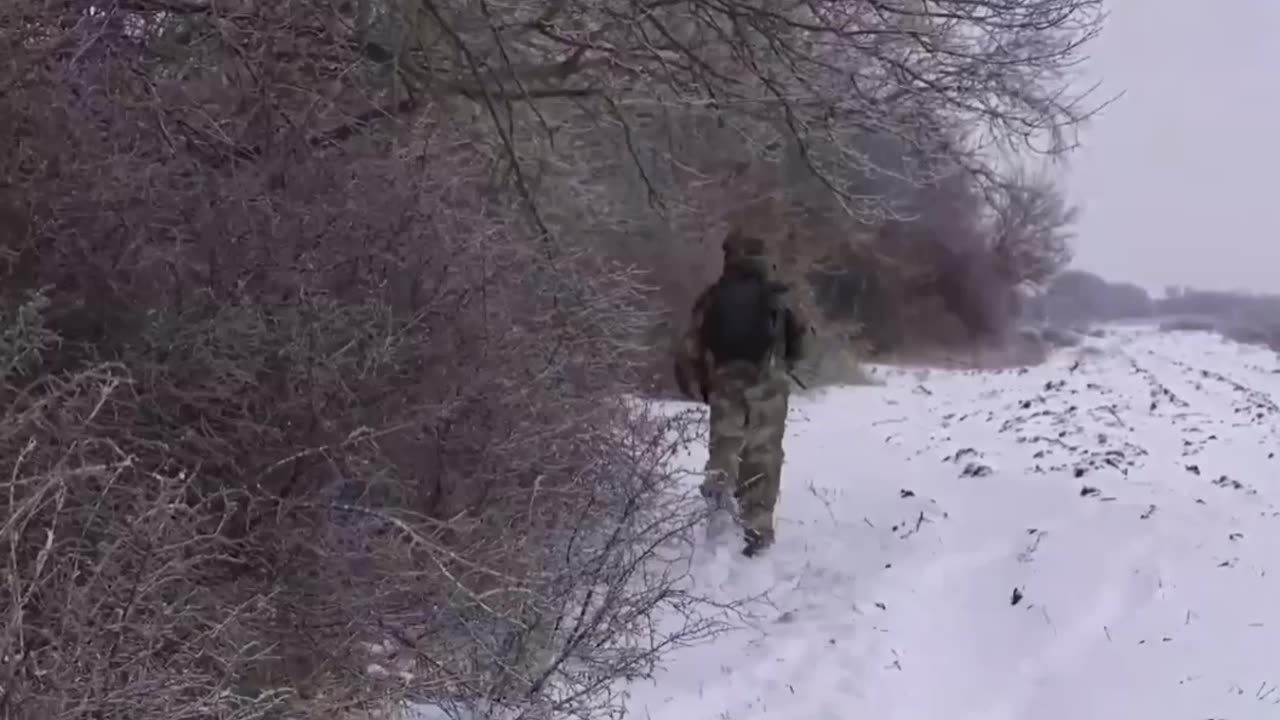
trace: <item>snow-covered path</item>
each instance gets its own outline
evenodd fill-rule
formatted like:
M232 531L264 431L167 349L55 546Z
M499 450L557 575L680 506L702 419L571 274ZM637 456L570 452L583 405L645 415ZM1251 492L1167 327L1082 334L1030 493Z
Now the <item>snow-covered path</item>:
M768 591L769 601L738 631L671 656L659 678L630 686L629 715L636 718L959 720L1251 719L1280 717L1280 559L1280 367L1274 354L1195 335L1167 335L1135 328L1115 330L1038 368L993 373L882 371L885 386L832 390L796 403L789 430L778 543L766 557L747 561L728 548L702 558L694 576L705 591L728 599Z

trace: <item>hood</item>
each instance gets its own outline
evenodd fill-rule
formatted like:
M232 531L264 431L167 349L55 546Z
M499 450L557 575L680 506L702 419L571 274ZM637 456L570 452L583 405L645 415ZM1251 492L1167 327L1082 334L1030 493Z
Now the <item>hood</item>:
M736 272L751 274L768 274L772 268L766 241L759 237L747 233L739 229L735 229L728 234L722 244L725 270L730 273Z

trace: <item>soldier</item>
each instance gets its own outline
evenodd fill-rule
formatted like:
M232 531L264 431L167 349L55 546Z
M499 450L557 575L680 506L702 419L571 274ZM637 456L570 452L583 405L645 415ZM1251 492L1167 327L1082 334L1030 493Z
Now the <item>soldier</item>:
M723 241L724 265L721 277L698 297L692 309L691 322L677 351L676 378L682 392L688 397L706 402L710 408L709 458L701 491L714 512L731 511L735 503L746 543L742 553L750 558L771 545L775 536L773 521L784 457L783 444L790 392L788 377L804 353L803 340L807 330L785 295L789 288L775 280L776 268L769 260L767 241L737 227ZM729 501L730 490L736 503Z

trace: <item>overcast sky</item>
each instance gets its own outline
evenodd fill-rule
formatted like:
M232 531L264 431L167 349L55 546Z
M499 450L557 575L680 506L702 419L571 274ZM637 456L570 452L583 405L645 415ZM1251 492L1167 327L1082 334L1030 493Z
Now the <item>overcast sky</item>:
M1076 248L1076 265L1116 280L1131 280L1156 291L1171 283L1205 287L1280 291L1280 0L1111 0L1109 24L1091 49L1090 75L1104 83L1107 96L1121 89L1127 94L1093 120L1081 138L1085 145L1071 159L1070 189L1083 208Z

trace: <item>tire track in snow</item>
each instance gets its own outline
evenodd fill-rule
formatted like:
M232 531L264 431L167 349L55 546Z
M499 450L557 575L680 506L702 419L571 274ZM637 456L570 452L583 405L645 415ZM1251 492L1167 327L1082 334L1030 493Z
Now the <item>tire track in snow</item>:
M1249 564L1238 545L1249 523L1275 515L1262 509L1229 509L1239 498L1210 497L1216 513L1197 496L1219 491L1251 492L1245 481L1258 481L1257 457L1237 463L1240 446L1274 436L1273 422L1262 428L1234 419L1240 415L1271 420L1270 396L1227 373L1167 356L1163 344L1144 337L1139 348L1070 362L1068 372L1044 381L1045 372L1032 371L1016 383L1005 377L998 407L959 411L953 409L983 394L952 392L934 385L924 404L928 413L943 418L945 450L917 447L915 452L969 468L977 460L998 468L979 477L1018 482L1030 473L1077 479L1110 469L1111 480L1138 478L1113 490L1121 502L1096 512L1117 519L1127 497L1131 506L1157 499L1181 520L1144 533L1142 524L1158 511L1155 502L1120 520L1112 539L1130 537L1122 546L1103 546L1075 555L1079 561L1101 560L1106 569L1078 589L1038 587L1028 580L1026 598L1053 597L1044 608L1062 636L1036 647L1023 646L1017 672L995 671L1004 681L983 685L984 671L930 701L911 692L928 678L957 672L985 662L980 639L947 629L965 625L964 611L949 613L944 608L975 606L953 591L917 602L895 634L898 645L916 646L916 652L898 651L904 668L910 658L942 646L944 659L917 675L884 678L878 687L885 704L874 709L891 717L1077 718L1071 703L1046 704L1040 687L1062 673L1084 673L1090 657L1107 657L1113 640L1107 627L1130 628L1119 640L1157 653L1179 636L1170 620L1162 632L1147 631L1149 607L1157 617L1192 616L1190 609L1168 607L1168 597L1181 597L1166 586L1160 569L1192 562L1198 573L1240 569L1267 584L1265 568ZM950 560L964 571L1002 577L999 543L976 554L953 548ZM1080 546L1086 540L1070 534L1071 519L1047 535ZM1126 438L1120 453L1108 454L1104 433ZM990 441L1001 434L1015 436L1016 447ZM1182 656L1173 664L1194 665L1197 658ZM1225 439L1214 435L1224 426L1233 431ZM1071 563L1066 557L1056 559L1057 571ZM1193 473L1185 468L1195 462L1205 467ZM1218 471L1231 471L1245 480L1234 480ZM1077 568L1075 577L1090 577L1086 568ZM1035 447L1029 459L1020 446ZM973 481L974 473L961 472L961 478ZM904 709L901 697L913 698Z
M1280 408L1268 392L1261 390L1218 369L1178 358L1185 351L1162 337L1163 342L1148 342L1141 354L1145 362L1134 359L1135 367L1141 367L1156 388L1177 388L1176 396L1185 399L1175 412L1155 414L1167 418L1177 427L1181 436L1181 470L1197 480L1198 487L1190 492L1199 500L1205 502L1210 494L1209 486L1253 496L1258 507L1274 509L1276 488L1265 483L1258 470L1269 465L1276 471L1277 427L1280 423Z

